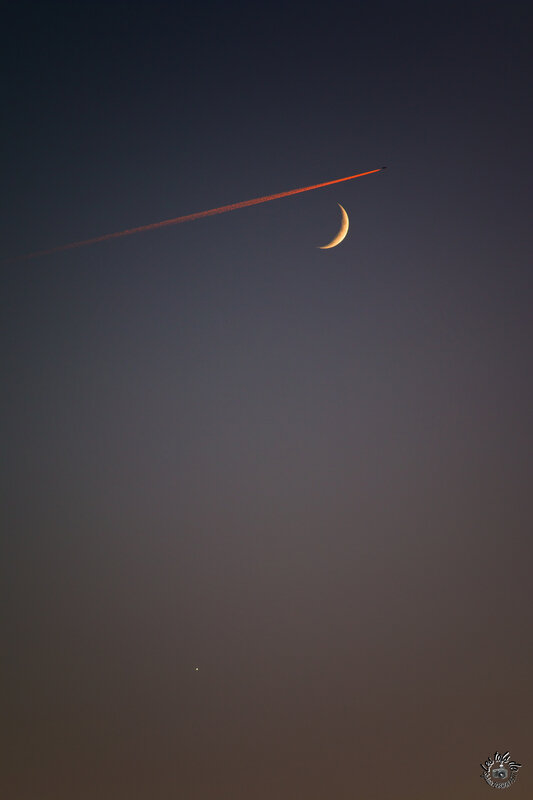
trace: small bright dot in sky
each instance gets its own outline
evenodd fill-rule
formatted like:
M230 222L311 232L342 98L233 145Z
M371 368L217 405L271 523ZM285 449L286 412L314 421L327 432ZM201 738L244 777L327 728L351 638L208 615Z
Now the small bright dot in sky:
M197 667L195 667L195 671L199 671L199 668Z

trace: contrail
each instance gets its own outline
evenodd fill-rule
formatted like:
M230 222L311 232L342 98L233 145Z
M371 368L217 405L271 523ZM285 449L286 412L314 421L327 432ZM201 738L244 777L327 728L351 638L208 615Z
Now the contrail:
M373 170L346 177L341 178L318 184L240 202L220 207L162 221L117 232L106 234L93 238L62 245L56 247L27 254L11 260L25 260L98 243L105 241L182 223L239 209L267 202L300 193L313 190L375 173L386 169L386 166Z

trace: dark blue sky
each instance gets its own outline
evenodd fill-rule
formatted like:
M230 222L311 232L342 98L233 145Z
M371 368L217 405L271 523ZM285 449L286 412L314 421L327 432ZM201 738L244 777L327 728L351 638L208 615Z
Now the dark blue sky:
M191 5L152 3L17 3L3 9L2 281L4 568L7 711L5 796L18 800L159 800L384 799L476 800L488 792L478 764L497 749L526 764L532 752L531 536L532 420L531 45L527 3L352 3L349 8L225 1ZM388 171L247 209L29 261L8 260L25 253L382 167ZM350 215L350 234L338 248L322 251L339 226L339 202ZM532 781L524 767L512 797L529 797Z

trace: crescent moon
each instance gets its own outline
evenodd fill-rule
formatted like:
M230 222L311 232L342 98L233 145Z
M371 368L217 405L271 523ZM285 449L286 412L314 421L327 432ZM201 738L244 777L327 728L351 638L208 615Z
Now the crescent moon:
M344 208L339 204L338 204L341 211L342 217L340 230L330 243L324 246L319 247L318 249L327 249L332 248L336 246L342 242L345 238L348 232L349 226L349 219L347 214Z

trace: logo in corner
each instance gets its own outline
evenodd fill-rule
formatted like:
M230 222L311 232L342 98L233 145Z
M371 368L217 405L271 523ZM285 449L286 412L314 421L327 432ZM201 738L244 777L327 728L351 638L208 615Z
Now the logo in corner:
M482 776L490 787L503 789L509 787L516 781L518 770L522 765L510 759L510 752L502 754L496 752L493 757L489 757L485 763L480 765L483 771Z

